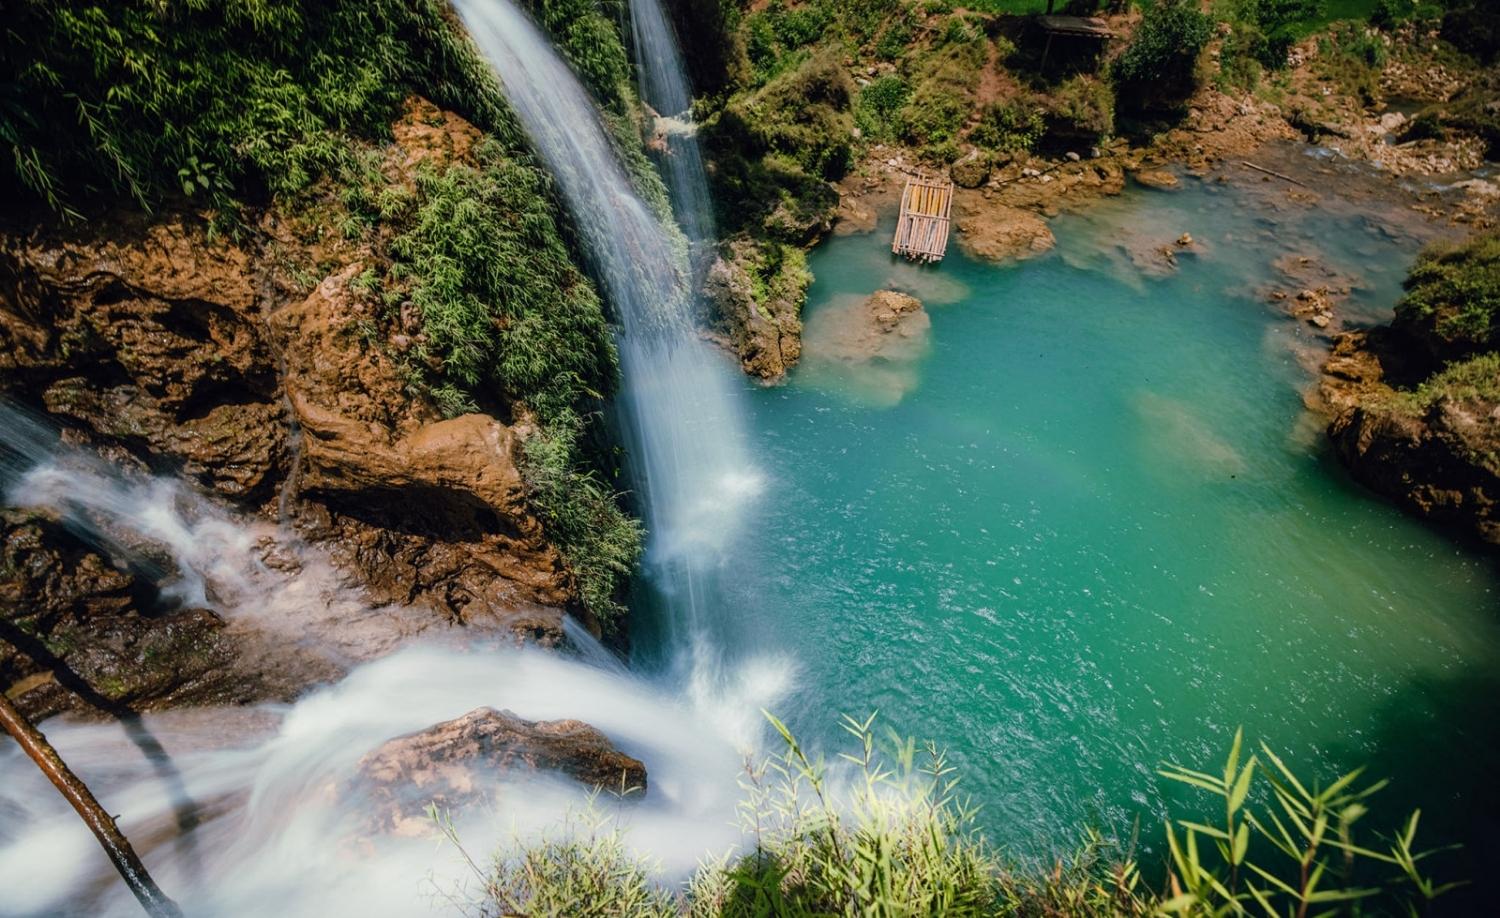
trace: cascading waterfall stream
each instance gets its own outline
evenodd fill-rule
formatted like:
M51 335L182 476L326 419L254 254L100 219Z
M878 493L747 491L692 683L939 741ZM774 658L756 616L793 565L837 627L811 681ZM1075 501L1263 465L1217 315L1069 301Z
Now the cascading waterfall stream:
M663 147L658 158L676 209L677 218L693 243L712 245L715 240L715 223L705 170L691 111L692 95L674 29L659 0L630 0L631 35L639 93L642 99L657 115L655 130Z
M629 842L680 879L708 852L721 852L743 840L733 823L743 759L765 732L759 709L779 704L792 670L781 660L746 655L729 665L721 572L736 560L736 539L760 482L748 455L735 368L700 339L692 319L680 247L637 193L587 92L528 18L505 0L458 0L457 8L500 75L509 99L556 177L597 276L618 316L623 385L619 402L633 477L650 534L642 579L652 608L662 613L673 686L664 689L627 671L579 627L566 623L581 658L503 647L435 629L423 609L370 609L320 553L282 525L238 518L181 482L128 475L69 449L30 417L0 409L0 470L10 485L5 501L62 517L120 563L160 562L163 579L177 578L167 598L211 608L237 629L267 636L350 672L343 680L288 704L166 712L121 725L47 721L46 734L113 813L165 888L194 915L410 914L464 881L466 868L426 838L372 833L357 763L384 741L491 705L529 719L579 718L595 726L650 769L650 794L621 812ZM0 915L129 915L136 907L84 829L14 748L0 747ZM460 837L479 859L514 835L547 831L586 799L582 789L551 777L491 774L493 804L453 814ZM695 142L676 143L666 171L693 240L711 240L712 223ZM672 40L666 20L652 3L653 21L638 26L646 41Z
M458 0L455 5L474 39L497 72L507 96L538 151L554 173L565 202L585 242L586 254L617 313L623 382L621 397L631 469L649 532L644 574L665 616L674 665L696 690L711 691L723 672L726 618L718 607L718 575L730 558L750 499L759 488L759 477L749 458L733 368L697 334L685 285L686 267L660 221L639 196L587 91L543 34L520 9L507 0ZM655 26L642 31L671 40L658 8Z

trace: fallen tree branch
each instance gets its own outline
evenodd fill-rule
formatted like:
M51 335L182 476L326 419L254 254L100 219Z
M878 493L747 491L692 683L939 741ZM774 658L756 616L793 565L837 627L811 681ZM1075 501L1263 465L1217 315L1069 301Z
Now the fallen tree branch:
M1259 166L1247 161L1241 161L1241 165L1270 176L1281 179L1290 183L1303 187L1308 187L1305 183L1287 175Z
M157 885L112 817L101 806L87 787L67 766L42 733L34 727L4 694L0 691L0 726L8 732L75 809L93 833L120 874L147 913L155 918L183 918L180 909Z

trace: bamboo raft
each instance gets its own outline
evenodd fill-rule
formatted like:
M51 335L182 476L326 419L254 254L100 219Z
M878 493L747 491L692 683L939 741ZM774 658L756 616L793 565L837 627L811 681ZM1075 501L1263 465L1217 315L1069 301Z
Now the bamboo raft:
M892 245L892 252L913 261L936 262L944 257L950 231L950 216L952 200L952 182L917 177L908 179L902 195L900 215Z

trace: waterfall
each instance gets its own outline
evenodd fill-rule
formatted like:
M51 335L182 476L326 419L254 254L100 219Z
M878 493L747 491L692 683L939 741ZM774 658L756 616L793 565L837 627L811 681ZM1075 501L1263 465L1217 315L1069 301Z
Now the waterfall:
M738 387L742 385L730 362L700 339L686 290L686 267L663 226L636 191L591 97L540 30L510 0L456 0L455 6L478 45L500 77L505 92L536 149L554 173L563 198L583 238L590 265L616 312L623 378L620 402L629 453L628 467L643 504L648 541L643 573L655 607L662 610L674 665L698 685L718 678L728 619L718 607L719 579L760 479L748 457Z
M661 144L659 159L681 224L692 242L712 245L715 240L714 218L702 156L691 111L692 95L673 28L659 0L630 0L631 35L640 97L657 114L656 131Z

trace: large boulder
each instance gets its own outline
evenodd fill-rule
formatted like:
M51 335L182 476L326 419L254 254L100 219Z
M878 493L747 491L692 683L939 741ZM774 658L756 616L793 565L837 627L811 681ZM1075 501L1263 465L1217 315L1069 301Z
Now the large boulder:
M365 756L358 765L359 783L374 799L379 828L401 834L419 834L429 827L425 813L430 804L442 810L457 810L485 801L501 776L520 770L561 774L587 787L628 796L645 795L648 786L645 765L616 749L604 733L578 720L528 721L508 712L486 707L415 733L393 739Z
M275 311L269 319L283 355L285 391L301 435L297 492L327 506L329 513L308 512L307 524L327 534L385 599L398 602L424 601L459 622L511 621L522 610L528 636L544 606L552 608L549 641L561 639L558 609L572 598L572 585L560 557L527 506L517 455L527 429L510 427L484 413L444 419L430 406L404 396L401 372L386 349L363 342L357 331L372 307L350 284L364 268L356 262L327 278L304 300Z
M1500 544L1500 449L1500 404L1480 397L1460 398L1441 396L1421 411L1404 410L1396 399L1371 399L1344 410L1331 422L1328 432L1338 456L1357 480L1418 515L1471 531L1488 542Z

